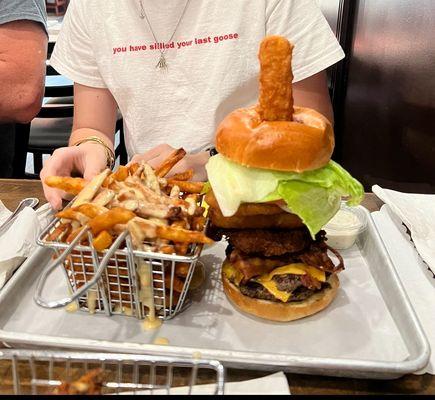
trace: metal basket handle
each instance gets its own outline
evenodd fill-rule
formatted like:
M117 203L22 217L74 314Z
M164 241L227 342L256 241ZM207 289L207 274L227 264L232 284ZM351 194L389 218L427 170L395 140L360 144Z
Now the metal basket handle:
M87 283L71 295L60 300L55 300L47 301L42 298L42 292L45 286L48 277L56 267L63 264L65 260L71 253L80 240L82 236L88 229L84 228L77 237L73 240L68 248L63 252L61 256L49 264L42 273L38 280L34 296L34 300L40 307L52 309L61 308L71 303L81 296L97 283L114 253L127 236L129 232L124 232L117 238L104 256L95 273L93 278Z

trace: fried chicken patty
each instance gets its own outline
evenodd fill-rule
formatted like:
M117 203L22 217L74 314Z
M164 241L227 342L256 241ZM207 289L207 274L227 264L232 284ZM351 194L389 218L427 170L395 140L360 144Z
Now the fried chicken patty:
M268 257L279 256L290 253L300 252L310 246L313 242L307 229L305 228L290 230L266 230L258 229L236 230L225 230L217 228L212 228L206 233L216 240L221 240L222 236L226 236L231 246L238 249L245 254L259 254Z

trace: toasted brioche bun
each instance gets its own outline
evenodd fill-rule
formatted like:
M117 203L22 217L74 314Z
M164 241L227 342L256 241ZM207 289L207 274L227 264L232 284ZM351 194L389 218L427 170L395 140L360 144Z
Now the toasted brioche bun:
M304 301L285 303L252 298L246 296L241 293L237 286L230 282L223 272L222 274L223 286L225 294L232 303L243 312L253 315L257 317L269 320L281 322L287 322L303 318L319 312L327 307L333 300L336 297L339 286L339 279L336 274L331 275L327 281L330 285L330 287L312 295Z
M330 122L322 115L314 110L302 107L294 107L293 121L262 121L256 105L252 107L237 110L228 115L218 127L216 139L216 150L232 161L247 167L284 171L300 172L322 168L329 162L335 146L333 129Z

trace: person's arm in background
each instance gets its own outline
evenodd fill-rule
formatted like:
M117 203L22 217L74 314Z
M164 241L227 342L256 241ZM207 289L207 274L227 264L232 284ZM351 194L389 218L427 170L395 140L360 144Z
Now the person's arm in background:
M87 142L74 146L81 140L92 136L97 137L101 140L113 151L113 147L116 119L117 104L109 90L100 88L93 88L75 83L74 88L74 117L72 133L69 142L69 147L57 149L46 162L40 174L46 198L55 209L59 209L62 204L62 192L51 188L44 184L44 178L51 176L70 176L75 173L89 180L104 169L107 165L107 156L104 146L96 142Z
M0 122L10 122L27 123L39 112L43 98L45 71L45 62L47 54L47 36L42 25L36 22L27 20L20 20L0 25Z
M333 125L334 121L334 116L333 109L329 93L326 72L323 71L308 78L293 84L294 105L311 108L316 110L325 116Z

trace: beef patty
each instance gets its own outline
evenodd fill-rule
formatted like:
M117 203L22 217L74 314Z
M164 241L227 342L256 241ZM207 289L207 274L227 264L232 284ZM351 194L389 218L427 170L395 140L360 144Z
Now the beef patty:
M315 293L325 288L329 287L329 283L322 283L321 288L317 289L310 289L304 286L301 281L299 276L293 275L287 275L283 276L279 276L273 277L279 290L293 293L287 302L293 302L302 301L308 298ZM251 280L239 286L240 292L247 297L271 301L280 302L280 300L275 298L269 291L260 284Z

